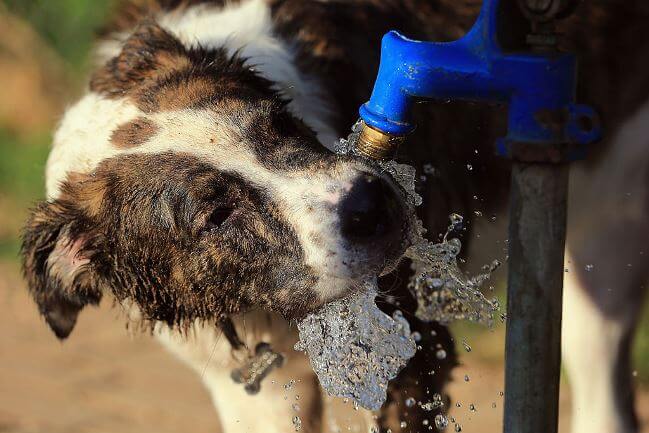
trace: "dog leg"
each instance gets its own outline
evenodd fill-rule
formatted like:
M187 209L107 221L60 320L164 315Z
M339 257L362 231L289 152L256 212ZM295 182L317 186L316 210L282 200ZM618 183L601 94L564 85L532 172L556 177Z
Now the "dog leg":
M638 308L624 316L610 317L605 314L597 303L603 301L592 297L597 288L580 281L575 270L571 266L564 282L563 360L569 377L572 391L572 433L632 433L637 431L637 419L635 415L630 359L630 349ZM611 293L610 296L625 296Z
M635 328L644 303L649 275L649 193L649 155L645 149L649 132L649 102L634 114L610 138L607 154L599 155L599 162L594 169L585 164L575 166L572 172L568 224L567 269L565 284L563 326L563 357L573 392L573 433L626 433L638 431L634 407L630 350Z

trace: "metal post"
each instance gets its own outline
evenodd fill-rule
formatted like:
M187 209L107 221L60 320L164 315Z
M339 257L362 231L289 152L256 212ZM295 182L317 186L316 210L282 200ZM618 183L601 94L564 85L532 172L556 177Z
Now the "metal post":
M563 263L566 226L566 207L568 176L568 164L530 163L514 162L512 174L509 238L509 272L506 347L505 412L504 433L557 433L560 366Z
M561 328L569 169L568 158L560 158L563 162L548 160L544 162L520 162L514 157L511 176L509 238L509 266L507 300L507 312L504 433L556 433L558 428L561 351ZM518 0L519 6L532 25L532 32L526 38L532 50L552 54L558 41L554 32L554 21L558 16L570 14L576 3L572 0ZM561 147L559 142L546 148Z

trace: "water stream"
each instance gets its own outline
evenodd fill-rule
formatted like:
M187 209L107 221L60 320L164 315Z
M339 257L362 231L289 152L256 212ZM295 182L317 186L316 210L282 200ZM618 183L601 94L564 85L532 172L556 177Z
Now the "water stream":
M323 388L331 395L350 398L362 407L373 410L378 410L386 400L387 385L415 354L416 344L410 333L410 326L399 310L391 317L382 312L376 305L377 285L375 280L368 280L363 290L352 295L348 298L331 302L318 312L309 315L298 324L300 341L294 349L306 352Z
M375 303L377 288L376 278L366 280L364 289L345 299L332 302L308 316L298 324L300 340L295 349L306 352L323 388L331 395L350 398L363 408L378 410L386 400L387 385L415 354L416 346L407 321L399 311L392 318L379 310ZM487 300L480 289L500 263L496 261L484 267L482 273L472 277L466 275L458 266L458 257L462 246L460 240L451 236L462 223L462 215L451 214L448 230L440 243L427 241L422 222L412 213L410 244L404 255L412 261L413 275L408 286L418 301L417 318L447 324L455 320L468 320L492 326L494 315L500 308L497 300ZM422 199L415 189L416 171L414 167L393 161L373 162L392 177L403 190L411 208L421 205ZM340 154L358 155L355 148L362 125L359 121L353 128L348 138L340 140L334 150ZM434 423L440 428L445 419L441 418Z

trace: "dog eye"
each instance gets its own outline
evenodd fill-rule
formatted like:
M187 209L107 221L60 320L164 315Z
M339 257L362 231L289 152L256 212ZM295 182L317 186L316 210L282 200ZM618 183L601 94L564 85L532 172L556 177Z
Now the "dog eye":
M211 230L216 229L222 226L228 219L232 214L235 210L232 208L218 208L213 210L208 219L206 226L206 230Z

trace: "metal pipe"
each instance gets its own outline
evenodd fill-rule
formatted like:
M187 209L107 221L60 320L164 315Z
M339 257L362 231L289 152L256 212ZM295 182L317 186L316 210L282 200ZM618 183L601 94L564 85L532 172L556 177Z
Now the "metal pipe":
M510 216L509 224L509 263L507 316L504 433L557 433L560 366L562 300L568 176L568 164L547 164L514 162L512 169Z

